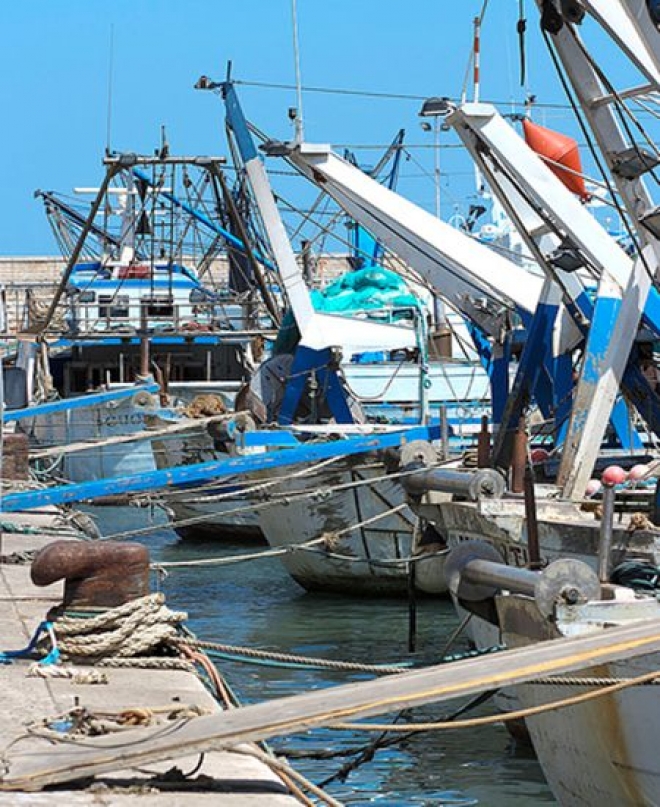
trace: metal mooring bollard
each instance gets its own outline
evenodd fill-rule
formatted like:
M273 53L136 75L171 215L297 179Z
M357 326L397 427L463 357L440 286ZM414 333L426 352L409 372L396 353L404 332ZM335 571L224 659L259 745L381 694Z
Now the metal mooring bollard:
M114 607L149 594L149 553L147 548L137 543L119 542L86 542L61 540L48 545L37 554L31 566L31 577L36 586L46 586L63 579L64 583L64 607Z

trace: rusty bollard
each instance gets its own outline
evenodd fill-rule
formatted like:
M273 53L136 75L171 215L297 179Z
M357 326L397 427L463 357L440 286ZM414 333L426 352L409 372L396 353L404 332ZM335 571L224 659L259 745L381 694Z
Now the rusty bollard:
M147 548L137 543L111 541L91 542L60 540L49 544L36 555L31 567L31 578L35 585L46 586L63 579L64 583L64 607L114 607L149 594L149 553Z

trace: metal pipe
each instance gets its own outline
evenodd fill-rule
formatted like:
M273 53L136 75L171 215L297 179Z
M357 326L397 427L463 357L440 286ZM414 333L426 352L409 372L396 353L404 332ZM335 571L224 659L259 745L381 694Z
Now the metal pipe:
M524 472L527 462L527 442L526 423L524 417L520 419L513 441L513 450L511 468L511 491L515 493L521 493L524 489Z
M601 582L608 582L609 578L609 572L610 558L613 536L613 530L614 508L616 493L614 485L606 483L603 484L602 514L600 528L600 537L598 551L598 577Z
M473 501L483 498L499 498L505 493L505 482L501 475L493 469L483 469L473 472L460 471L453 469L437 468L430 470L422 470L417 474L406 477L402 477L401 482L408 493L414 496L419 496L430 491L438 491L466 497Z
M506 565L501 563L478 559L468 561L462 571L462 577L471 583L487 585L497 589L505 589L522 595L534 596L535 588L538 578L538 573L530 570Z
M483 415L481 419L481 428L477 440L477 464L479 468L489 467L490 463L490 455L491 451L489 425L487 415Z

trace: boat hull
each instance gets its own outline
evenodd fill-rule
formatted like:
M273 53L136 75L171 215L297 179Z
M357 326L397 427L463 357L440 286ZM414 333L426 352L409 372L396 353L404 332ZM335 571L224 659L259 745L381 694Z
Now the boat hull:
M634 687L584 703L544 713L526 720L528 731L549 785L560 803L571 807L601 807L606 804L629 805L660 805L660 759L657 750L660 739L660 702L656 685ZM554 678L544 683L530 683L516 687L519 707L530 708L583 694L598 687L580 682L580 678L617 679L637 676L660 669L660 654L651 654L627 661L611 663L584 670L577 676ZM515 647L563 635L542 618L533 600L520 597L501 597L497 603L506 646ZM616 612L619 604L606 602L608 624L617 624ZM653 619L659 616L657 603L652 601ZM581 618L575 613L570 620L578 626Z
M263 542L264 538L255 508L260 502L249 492L249 487L236 478L229 478L220 485L199 487L182 487L168 492L167 504L172 516L172 527L179 536L188 540L243 540ZM158 470L217 460L218 454L205 428L202 432L172 436L166 439L156 439L152 441L153 457ZM161 418L153 418L154 425L163 425Z
M385 466L379 461L370 462L343 460L331 469L310 470L302 475L301 468L294 467L277 488L277 493L267 493L268 507L260 511L259 519L262 530L271 548L290 548L281 560L292 577L307 590L376 595L397 595L405 593L409 588L410 559L415 549L413 536L415 516L405 502L404 489L394 480L385 478ZM445 555L427 554L419 562L427 593L442 594L446 592L441 566Z

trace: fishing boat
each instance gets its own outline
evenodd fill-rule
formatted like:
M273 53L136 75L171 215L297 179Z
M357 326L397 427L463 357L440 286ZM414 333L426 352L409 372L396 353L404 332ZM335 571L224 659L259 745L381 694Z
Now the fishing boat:
M660 658L657 652L627 656L623 645L610 661L593 666L584 657L579 670L569 675L547 675L513 687L509 703L521 719L550 786L560 804L594 807L606 802L624 805L654 804L658 802L660 768L653 750L658 738L657 680ZM472 541L449 553L446 570L453 593L474 613L487 614L501 641L510 649L535 646L563 637L596 639L614 628L658 621L660 614L654 583L657 579L657 566L636 561L614 569L611 576L620 582L609 583L609 544L599 547L599 576L588 566L570 559L557 560L539 572L511 568L490 544Z
M233 98L227 107L231 131L240 132L237 139L271 243L292 308L273 346L273 356L254 373L245 402L262 431L275 422L282 429L293 429L305 440L330 440L352 432L366 434L435 416L439 423L441 407L447 439L470 442L488 406L487 375L468 358L433 363L427 360L424 303L399 277L372 260L311 295L304 290L302 275L266 188L267 178L260 163L245 144L251 142L232 86L227 87ZM368 593L402 592L408 587L413 546L413 518L404 501L401 489L387 480L382 456L363 461L347 460L327 469L293 468L282 474L273 470L262 476L262 483L250 488L237 480L232 489L236 497L208 488L174 493L167 501L176 517L175 527L184 534L203 530L209 534L224 532L223 523L227 511L257 512L262 531L272 547L289 547L282 563L305 588L344 591L356 586ZM154 444L159 467L177 467L183 462L197 462L227 448L226 442L201 435ZM325 502L319 502L318 489L326 490Z
M624 466L622 472L655 459L655 436L659 433L657 384L653 345L660 332L657 287L651 282L658 255L657 232L652 226L655 207L642 177L657 164L641 155L629 131L615 134L618 98L634 96L636 89L610 96L595 66L574 45L584 13L577 20L564 8L551 25L554 43L596 137L628 215L628 226L638 249L632 258L584 206L587 194L576 157L577 142L526 122L523 140L490 104L447 105L446 124L454 128L523 238L542 275L517 273L512 265L497 272L498 260L479 266L470 260L476 247L448 234L445 245L438 244L440 228L423 214L354 170L327 147L297 142L271 145L270 154L282 153L334 197L343 208L416 269L464 314L486 343L493 365L500 368L491 375L495 441L484 462L494 474L479 495L467 496L468 486L449 474L437 486L443 497L426 508L424 500L414 505L449 543L480 536L494 542L513 561L526 564L525 538L531 531L529 512L533 508L540 549L539 563L566 553L591 558L600 531L599 504L587 500L587 490L598 484L603 465ZM647 9L639 11L640 28L625 3L612 3L608 14L593 16L655 88L659 85L657 36ZM617 526L618 541L657 562L655 517L647 494ZM531 496L523 497L523 473L528 451L517 435L543 420L538 436L545 441L545 462ZM511 312L509 323L496 326L495 303ZM549 149L538 154L539 141L549 142ZM479 306L475 300L477 288L484 290Z
M116 155L105 158L106 178L89 208L82 212L56 194L40 192L53 227L69 261L52 301L32 300L28 306L19 365L26 367L32 404L51 404L20 421L41 451L40 470L74 481L109 477L155 469L152 453L146 442L114 443L116 437L144 431L144 409L160 405L189 406L198 414L212 415L232 408L236 392L248 380L263 352L276 308L271 297L271 311L259 303L250 278L257 260L247 261L241 241L221 215L210 216L205 192L221 174L221 158L174 158L165 147L160 156ZM109 396L74 415L66 403L93 391L124 392L134 386L136 395ZM212 282L222 250L230 269L220 283ZM50 446L73 446L78 450L51 451ZM227 211L220 198L213 209ZM154 397L153 380L157 380L159 395ZM52 404L54 398L61 399L61 407Z

